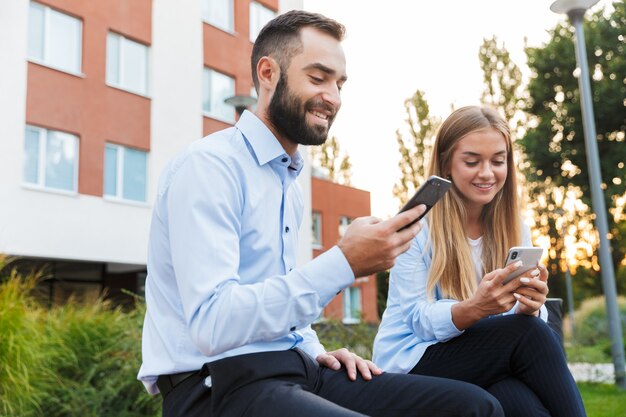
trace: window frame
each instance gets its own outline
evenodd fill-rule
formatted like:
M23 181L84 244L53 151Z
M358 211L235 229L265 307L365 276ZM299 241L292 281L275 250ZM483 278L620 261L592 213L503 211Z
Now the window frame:
M362 310L362 292L360 286L353 286L345 288L342 292L342 304L342 322L345 324L356 324L361 322ZM355 310L352 305L352 292L354 291L358 293L359 301L358 309ZM353 311L358 311L359 317L355 317L352 315ZM346 315L346 312L349 312L349 316Z
M341 215L339 218L338 227L338 231L339 237L343 237L345 230L354 220L354 218L349 216Z
M205 7L208 9L210 5L209 2L212 0L202 0L201 18L203 22L209 25L227 33L231 34L235 34L235 0L227 0L229 8L229 21L227 25L223 26L218 22L214 22L209 20L209 16L205 15Z
M311 220L311 228L312 226L311 233L312 231L311 240L311 245L313 249L323 249L323 228L322 230L323 221L322 216L323 218L322 212L316 211L312 211ZM317 219L318 228L316 229L315 230L316 220ZM316 230L317 230L319 236L316 236Z
M83 48L84 44L83 39L83 20L78 17L62 11L53 8L47 5L30 0L29 4L27 38L27 61L72 75L84 78L84 73L82 72L83 60ZM75 20L78 24L78 38L76 54L76 59L79 68L75 69L66 68L49 62L49 57L47 58L49 51L51 39L50 34L50 27L51 13L56 13ZM30 56L30 37L31 33L30 20L30 11L31 7L40 7L43 11L42 46L42 58Z
M105 82L107 86L135 94L143 97L150 98L150 58L151 50L150 46L127 37L124 35L114 31L109 30L106 37L105 66ZM144 47L146 52L145 73L143 74L145 81L145 91L141 91L132 87L130 87L124 84L125 75L124 66L124 51L128 43L133 43ZM109 37L114 37L118 39L117 73L117 79L119 80L117 83L111 80L109 74Z
M102 196L105 201L118 202L134 205L146 206L148 203L148 189L149 155L147 151L110 142L106 142L103 161L103 185ZM125 171L124 162L124 154L128 148L129 149L145 153L145 170L144 174L145 184L144 194L145 200L139 200L129 199L124 197L124 175ZM115 168L116 172L116 195L107 194L105 185L106 177L106 152L107 148L114 148L116 151L116 164Z
M222 101L219 104L232 109L232 118L230 119L223 118L221 115L209 112L204 108L205 98L204 94L205 94L204 88L205 78L204 80L205 74L209 74L211 78L211 74L218 74L225 77L229 78L232 82L232 91L231 96L234 96L236 93L236 78L230 75L220 71L208 66L204 66L203 71L202 90L202 112L203 116L232 125L236 124L236 109L232 106L230 106ZM209 78L209 82L211 79ZM209 87L210 90L210 84Z
M26 181L24 177L24 171L22 171L22 185L26 188L74 196L78 194L78 182L80 154L80 141L78 136L72 133L26 124L24 131L24 146L26 143L26 130L30 129L38 131L37 156L37 182L35 183ZM72 189L70 190L46 186L46 168L47 164L46 160L49 134L51 132L56 132L68 135L73 139L74 149L76 157L74 161L72 176ZM24 170L26 162L26 152L24 148L22 168Z
M252 0L249 5L249 40L254 43L260 31L268 21L272 19L277 16L277 12L262 4L256 1ZM259 11L266 12L270 12L272 15L272 17L259 27L255 28L255 32L253 37L253 29L252 25L253 25L252 15L253 15L252 11L253 7L258 7ZM256 24L256 22L253 23Z

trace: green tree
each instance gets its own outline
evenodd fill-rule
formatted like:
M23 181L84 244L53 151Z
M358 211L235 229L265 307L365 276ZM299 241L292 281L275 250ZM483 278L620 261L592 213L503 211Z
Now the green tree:
M352 166L348 154L342 151L336 137L332 135L325 143L318 147L308 147L313 166L321 170L330 181L348 186L351 185L351 170Z
M491 39L484 39L479 51L479 60L485 85L481 98L482 103L497 108L509 123L512 132L516 133L521 124L523 114L520 110L524 108L522 74L518 66L511 60L510 55L504 44L500 45L494 35Z
M569 211L572 222L595 249L597 239L588 227L582 229L578 226L581 221L585 223L585 211L589 211L590 194L583 134L580 97L578 88L573 29L569 24L561 23L551 30L551 40L544 46L525 49L532 74L528 87L529 96L526 105L529 118L529 128L520 143L530 162L527 167L526 174L530 181L551 185L562 192L551 194L554 198L546 204L549 210L554 210L565 192L580 193L582 212L570 207ZM612 12L599 11L588 16L584 24L588 52L589 70L592 75L593 101L599 151L602 162L603 187L607 205L614 216L609 216L614 261L619 276L624 277L622 261L626 251L623 209L626 192L626 147L624 143L626 128L626 18L626 0L614 2ZM590 267L597 269L596 256L592 254ZM596 279L595 288L599 286Z
M406 100L404 104L407 117L406 122L409 133L403 135L399 129L395 133L401 157L399 167L401 175L399 181L393 186L393 195L398 199L401 207L416 189L424 182L433 142L436 131L440 123L439 119L430 115L430 109L423 91L417 90L412 97Z

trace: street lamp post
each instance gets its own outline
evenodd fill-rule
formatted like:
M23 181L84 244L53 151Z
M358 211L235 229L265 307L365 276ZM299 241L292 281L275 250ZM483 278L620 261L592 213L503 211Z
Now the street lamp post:
M602 281L606 304L616 385L626 390L626 374L622 333L616 293L615 278L608 237L608 225L606 216L607 212L601 186L601 175L594 118L585 41L583 27L583 19L585 12L600 0L557 0L550 7L553 12L567 15L575 29L576 40L575 45L577 62L580 69L579 82L584 137L592 198L593 208L596 215L596 224L600 241L598 249Z
M242 113L250 106L256 103L257 99L251 96L241 95L236 95L223 99L225 103L234 107L235 107L238 117L241 117Z

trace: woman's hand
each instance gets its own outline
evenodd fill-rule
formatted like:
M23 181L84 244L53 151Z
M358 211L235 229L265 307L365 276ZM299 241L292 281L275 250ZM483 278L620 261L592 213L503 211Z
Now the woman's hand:
M520 287L519 278L514 279L503 286L504 279L511 273L517 269L522 265L521 260L504 268L497 269L485 275L481 281L477 290L470 299L460 302L452 306L452 319L457 329L462 330L468 328L479 320L485 317L505 312L513 308L517 299L514 294L517 288Z
M521 286L517 288L513 294L519 303L515 313L538 316L540 308L545 302L549 290L547 282L548 274L546 267L541 264L527 276L518 279Z

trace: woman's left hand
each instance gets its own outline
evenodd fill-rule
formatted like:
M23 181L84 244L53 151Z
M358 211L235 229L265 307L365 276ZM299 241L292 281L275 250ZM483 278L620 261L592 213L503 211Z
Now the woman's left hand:
M547 282L548 276L548 272L545 266L539 264L536 270L530 273L530 277L526 276L520 279L521 286L517 288L514 295L519 302L516 313L538 316L541 306L545 303L548 292L548 287Z

